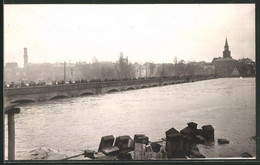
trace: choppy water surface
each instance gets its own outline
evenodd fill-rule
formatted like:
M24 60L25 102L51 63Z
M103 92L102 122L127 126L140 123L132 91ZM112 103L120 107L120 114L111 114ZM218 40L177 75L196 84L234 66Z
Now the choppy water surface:
M109 94L62 99L50 101L26 104L21 106L21 113L15 116L16 128L16 159L24 159L20 152L29 152L30 150L44 146L55 149L66 150L77 150L92 149L97 150L101 137L107 135L130 135L132 138L134 134L142 133L150 137L150 141L155 141L165 137L165 131L172 127L180 131L187 123L192 121L198 123L198 128L208 124L214 125L215 133L215 139L222 138L227 138L231 143L223 146L216 143L211 146L200 146L201 152L208 157L228 157L232 156L237 157L244 152L248 152L255 156L255 141L251 137L256 135L255 104L255 78L223 78L210 80L159 87L149 88ZM5 140L7 141L7 118L5 115ZM5 144L6 157L7 155L7 143Z

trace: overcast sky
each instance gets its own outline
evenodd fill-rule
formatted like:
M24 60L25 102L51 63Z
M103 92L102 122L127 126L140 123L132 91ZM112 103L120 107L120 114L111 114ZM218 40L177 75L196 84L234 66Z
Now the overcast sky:
M82 61L91 62L94 56L100 61L117 61L121 51L127 56L131 62L139 62L172 63L175 56L180 60L191 61L203 61L211 62L213 58L222 56L225 40L227 36L231 52L231 56L236 59L244 57L248 57L255 60L255 4L205 4L201 5L197 4L185 4L181 5L171 4L138 5L4 5L4 58L5 62L18 62L19 66L23 67L23 48L28 47L29 63L40 63L47 62L51 63L67 61L76 62Z

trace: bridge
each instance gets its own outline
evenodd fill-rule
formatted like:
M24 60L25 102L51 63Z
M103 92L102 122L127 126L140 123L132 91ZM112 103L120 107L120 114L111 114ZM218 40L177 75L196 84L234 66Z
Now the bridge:
M156 78L152 79L130 80L115 81L97 82L80 83L72 84L49 85L41 86L28 87L12 88L4 88L4 105L7 106L12 103L33 102L48 100L59 98L72 97L77 97L86 95L90 95L105 94L107 93L123 91L139 89L153 87L168 85L195 81L211 79L215 77L203 77L189 78L185 77L177 78L171 77L169 78Z

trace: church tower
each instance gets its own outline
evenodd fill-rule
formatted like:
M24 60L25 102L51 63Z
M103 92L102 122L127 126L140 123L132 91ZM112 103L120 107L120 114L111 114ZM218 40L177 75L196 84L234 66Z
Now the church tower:
M28 63L28 59L27 48L24 48L24 69L26 67Z
M227 38L226 39L223 53L223 58L232 58L231 55L231 51L230 53L229 48Z

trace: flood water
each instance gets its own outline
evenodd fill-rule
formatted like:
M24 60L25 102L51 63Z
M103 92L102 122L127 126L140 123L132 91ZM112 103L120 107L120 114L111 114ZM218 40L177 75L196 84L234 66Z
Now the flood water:
M109 94L88 96L55 100L21 105L21 113L15 116L16 132L16 159L24 159L22 152L29 152L30 150L44 146L50 148L62 150L81 150L90 149L97 150L102 136L111 135L115 137L122 135L129 135L133 138L134 134L144 134L148 136L150 141L156 141L165 136L165 132L172 127L180 131L187 123L192 121L198 124L198 128L210 124L215 128L215 142L219 138L227 138L231 143L224 145L220 145L216 142L210 146L199 146L201 153L208 157L238 157L242 152L247 152L254 156L256 155L256 142L252 138L256 133L256 113L255 78L221 78L196 82L157 87L128 91ZM7 117L5 114L5 157L7 160Z

